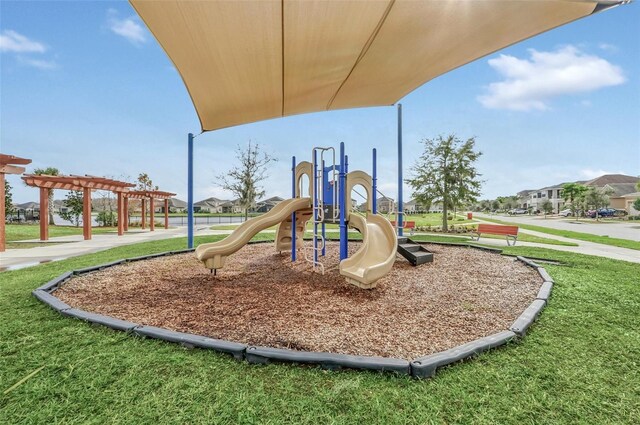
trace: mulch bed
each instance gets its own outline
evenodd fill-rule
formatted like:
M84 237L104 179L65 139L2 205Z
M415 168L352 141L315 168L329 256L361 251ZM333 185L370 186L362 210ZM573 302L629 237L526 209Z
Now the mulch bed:
M301 350L392 357L409 359L444 350L508 328L535 297L542 282L536 271L511 258L470 248L433 245L426 246L436 255L434 263L413 267L399 255L392 271L378 282L377 288L367 291L348 284L338 273L338 244L329 242L325 259L325 276L315 273L303 258L292 264L289 254L277 254L271 243L248 245L227 259L225 267L214 276L190 253L128 263L74 278L55 293L57 297L77 308L143 324L249 344ZM357 250L359 243L349 244L350 255Z

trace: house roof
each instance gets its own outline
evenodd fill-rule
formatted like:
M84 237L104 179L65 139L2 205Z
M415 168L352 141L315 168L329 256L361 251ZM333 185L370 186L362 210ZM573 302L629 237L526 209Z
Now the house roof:
M588 181L584 184L591 186L603 187L608 184L629 183L636 183L640 181L640 177L626 175L620 174L606 174Z
M629 193L621 196L622 198L629 199L635 199L640 198L640 192L632 192L634 193Z
M186 208L187 206L187 202L184 201L176 198L171 198L168 200L170 208L171 207L178 208Z
M39 209L40 205L39 203L35 202L26 202L24 203L23 203L15 205L16 208L21 209Z
M218 206L222 203L229 202L228 200L222 200L218 198L212 197L194 203L195 206Z
M609 197L620 197L627 194L632 193L637 191L636 187L636 183L612 183L604 186L606 188L610 188L613 192Z

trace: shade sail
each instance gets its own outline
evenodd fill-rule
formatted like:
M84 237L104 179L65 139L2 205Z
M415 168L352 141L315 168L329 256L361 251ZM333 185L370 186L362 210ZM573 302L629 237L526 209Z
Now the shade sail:
M169 56L182 77L198 114L203 132L271 118L304 113L357 107L390 105L426 82L453 69L519 41L617 4L613 1L565 0L402 0L366 1L312 0L180 1L129 0Z

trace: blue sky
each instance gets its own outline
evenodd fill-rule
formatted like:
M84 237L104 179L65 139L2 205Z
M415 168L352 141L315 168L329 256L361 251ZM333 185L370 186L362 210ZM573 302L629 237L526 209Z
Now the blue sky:
M186 133L199 131L198 119L178 73L127 2L28 2L0 1L0 152L34 159L32 167L55 166L66 174L93 174L133 180L139 172L147 172L161 189L175 192L186 200ZM494 197L565 181L591 178L608 171L640 175L640 9L637 2L594 15L523 42L437 78L402 99L404 118L404 158L406 171L421 151L420 140L454 132L463 138L477 136L477 146L484 154L478 164L484 180L483 197ZM268 195L290 195L290 161L293 154L300 160L309 159L312 146L337 146L342 140L350 157L350 169L371 170L371 148L378 148L380 190L396 197L396 110L392 106L308 114L257 123L206 133L196 138L195 200L211 196L229 198L216 183L216 176L228 169L236 145L254 140L279 159L265 184ZM36 190L24 187L16 176L10 177L16 203L38 199Z

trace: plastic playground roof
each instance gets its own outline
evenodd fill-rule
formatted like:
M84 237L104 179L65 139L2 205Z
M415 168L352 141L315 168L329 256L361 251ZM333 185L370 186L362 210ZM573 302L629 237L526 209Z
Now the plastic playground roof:
M360 107L391 105L421 85L449 71L522 40L625 1L565 0L398 0L344 1L309 0L185 1L130 0L132 5L169 56L183 79L200 119L202 130L206 131L273 118L304 113Z

